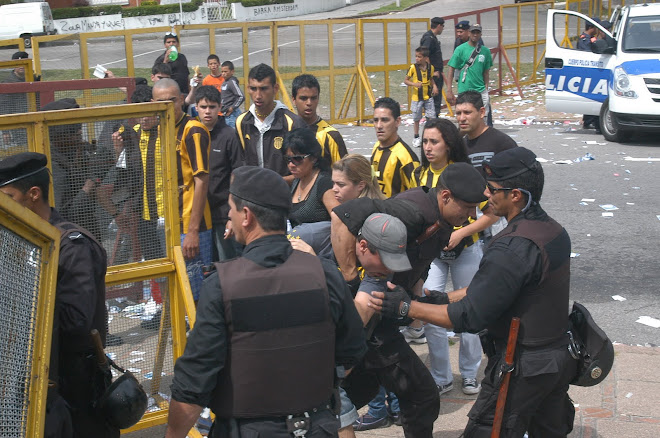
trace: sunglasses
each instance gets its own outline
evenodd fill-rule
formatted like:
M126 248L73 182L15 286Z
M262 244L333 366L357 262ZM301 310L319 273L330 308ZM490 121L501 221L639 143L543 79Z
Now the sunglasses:
M515 189L513 188L497 188L493 186L488 182L487 183L487 189L493 194L494 194L498 191L510 191Z
M177 37L177 34L174 32L168 32L164 35L167 37Z
M288 163L292 163L295 165L299 165L303 162L305 158L307 158L312 154L307 154L305 155L296 155L290 156L284 155L284 160Z

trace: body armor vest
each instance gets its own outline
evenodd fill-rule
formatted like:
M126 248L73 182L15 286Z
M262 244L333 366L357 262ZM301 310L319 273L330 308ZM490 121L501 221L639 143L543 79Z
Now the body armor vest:
M305 412L329 400L333 391L335 339L335 327L330 313L328 292L324 271L317 257L294 250L290 257L282 264L273 268L263 267L245 258L240 258L216 264L221 284L227 329L228 351L226 364L219 377L210 406L216 415L222 418L251 418L269 416L282 416Z
M435 192L430 194L430 189L426 187L418 187L401 193L394 199L400 199L411 203L411 209L417 210L422 214L425 224L425 230L437 222L441 225L436 232L424 240L418 243L420 236L414 236L414 240L409 239L407 245L407 254L412 267L411 271L396 273L392 282L410 291L415 284L426 272L431 263L446 245L453 230L452 226L445 222L438 209L437 201L434 203Z
M515 221L494 237L490 244L504 237L522 237L535 243L541 252L543 269L540 280L537 285L529 285L522 290L511 308L488 329L495 339L507 340L511 318L515 316L521 317L518 344L529 347L538 347L553 343L566 336L568 328L568 308L570 277L570 239L564 228L548 216L547 220L536 220L526 219Z

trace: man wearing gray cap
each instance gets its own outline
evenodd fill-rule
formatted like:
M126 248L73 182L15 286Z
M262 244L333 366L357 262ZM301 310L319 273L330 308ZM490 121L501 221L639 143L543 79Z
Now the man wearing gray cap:
M454 52L448 64L448 76L453 78L455 70L459 70L458 81L458 93L471 90L481 93L484 106L486 110L484 117L488 117L490 112L490 106L488 90L489 78L489 70L492 66L492 56L490 50L483 44L482 35L482 26L478 23L470 26L469 31L469 38L467 42L457 47ZM447 98L452 104L456 104L456 99L452 91L451 87L448 87L447 94Z
M474 167L466 163L449 164L440 177L438 185L434 188L420 187L409 190L387 200L360 198L347 202L335 208L332 213L332 242L334 252L344 277L354 291L358 291L359 281L356 268L355 243L356 237L365 220L370 214L378 212L389 214L401 220L407 229L407 252L411 267L409 271L395 273L391 282L403 288L410 297L421 294L423 279L432 261L447 244L455 226L459 226L465 222L470 214L474 214L478 204L486 199L484 195L485 181ZM387 391L394 392L399 399L402 425L407 437L423 438L432 436L433 424L439 412L439 394L435 383L429 371L408 345L398 329L398 325L407 325L407 321L388 318L381 321L376 327L368 344L369 350L361 366L376 375ZM346 391L353 402L359 407L371 399L347 386Z
M38 153L28 152L14 155L0 161L0 191L53 225L61 232L50 360L48 394L46 406L45 437L98 437L102 438L119 437L119 430L106 424L105 420L93 405L105 390L105 386L96 384L105 381L95 358L95 351L90 334L92 329L98 330L105 345L107 329L107 316L105 304L105 279L107 260L105 251L87 230L64 220L48 202L50 180L46 156Z
M577 374L577 361L569 354L568 317L571 243L566 230L549 216L539 205L544 183L543 170L534 153L522 146L498 153L485 167L488 179L486 194L496 215L506 217L509 225L492 239L484 254L479 270L467 288L452 292L453 296L438 292L430 293L425 303L411 301L405 295L374 293L375 298L370 298L370 305L385 315L405 315L461 332L477 333L487 328L487 334L482 336L482 344L488 357L481 393L469 413L469 421L464 433L465 437L490 437L501 379L499 371L502 367L512 317L520 317L520 324L515 353L515 372L511 374L501 433L504 437L522 437L527 430L530 436L565 437L571 432L575 413L573 404L567 394L569 384Z
M197 321L188 338L185 351L175 364L167 437L185 437L205 406L209 406L216 416L209 437L241 436L325 436L323 431L336 432L340 425L331 409L336 375L340 377L356 365L366 350L362 323L353 304L351 295L335 265L331 262L300 251L294 251L286 237L286 220L291 207L290 189L279 174L271 170L253 166L245 166L234 170L229 192L230 218L236 240L245 246L242 257L215 264L216 271L205 280L197 309Z

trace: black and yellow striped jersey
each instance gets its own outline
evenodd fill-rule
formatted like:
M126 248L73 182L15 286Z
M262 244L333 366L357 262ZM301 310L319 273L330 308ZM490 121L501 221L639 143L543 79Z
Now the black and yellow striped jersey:
M309 125L314 131L319 142L322 148L322 156L327 157L331 164L339 160L348 153L345 144L341 135L335 128L319 117L316 123Z
M412 64L407 74L407 78L412 82L421 82L423 86L413 91L412 96L412 101L424 101L430 99L432 96L432 90L433 84L431 80L434 73L434 69L432 65L428 64L426 69L422 70L417 64Z
M417 155L405 142L398 138L397 142L392 146L385 148L380 148L380 142L376 142L372 151L371 163L378 180L381 189L384 194L388 198L416 186L413 177L413 171L420 164Z

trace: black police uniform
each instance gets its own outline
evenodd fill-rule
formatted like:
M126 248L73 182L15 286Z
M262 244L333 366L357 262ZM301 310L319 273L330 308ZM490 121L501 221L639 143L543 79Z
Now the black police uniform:
M432 66L434 67L435 71L440 73L440 77L434 77L433 79L438 89L438 94L433 97L436 114L440 114L442 98L442 89L443 85L442 74L444 66L440 42L432 30L428 30L422 37L420 40L420 46L427 47L429 50L429 59Z
M241 258L217 264L220 269L205 280L200 297L196 324L188 339L184 355L177 359L171 397L179 402L211 407L217 417L209 436L224 437L237 430L245 436L292 437L286 423L288 415L309 417L310 425L305 437L335 436L340 424L329 406L333 390L333 375L335 363L347 369L356 365L366 350L362 325L345 283L335 265L329 261L293 250L283 233L258 238L247 245ZM279 344L277 349L268 348L274 343Z
M60 229L62 236L60 247L56 291L56 299L50 370L49 378L57 384L54 388L69 406L73 427L74 437L119 437L119 430L108 425L94 409L92 404L99 399L108 383L98 367L90 333L92 329L99 330L104 345L107 331L107 314L105 304L105 277L107 262L105 251L89 232L63 219L55 209L51 209L50 223ZM46 429L46 436L62 436L51 432ZM47 416L46 424L52 424L53 419Z
M577 50L591 52L593 43L598 39L584 32L580 35L576 47ZM583 126L588 129L592 124L596 129L598 131L600 131L599 116L597 115L583 115Z
M531 436L554 437L565 437L573 428L574 407L567 393L569 382L576 376L577 364L568 351L567 323L569 283L570 238L564 229L547 215L538 205L533 205L530 209L517 215L490 243L485 252L478 271L472 281L463 300L448 305L448 314L456 332L478 332L487 327L490 335L484 341L491 350L480 394L468 415L470 419L465 430L465 437L485 437L490 436L499 387L499 373L505 351L509 326L512 316L521 317L521 326L517 342L515 367L510 381L501 437L522 437L527 430Z

